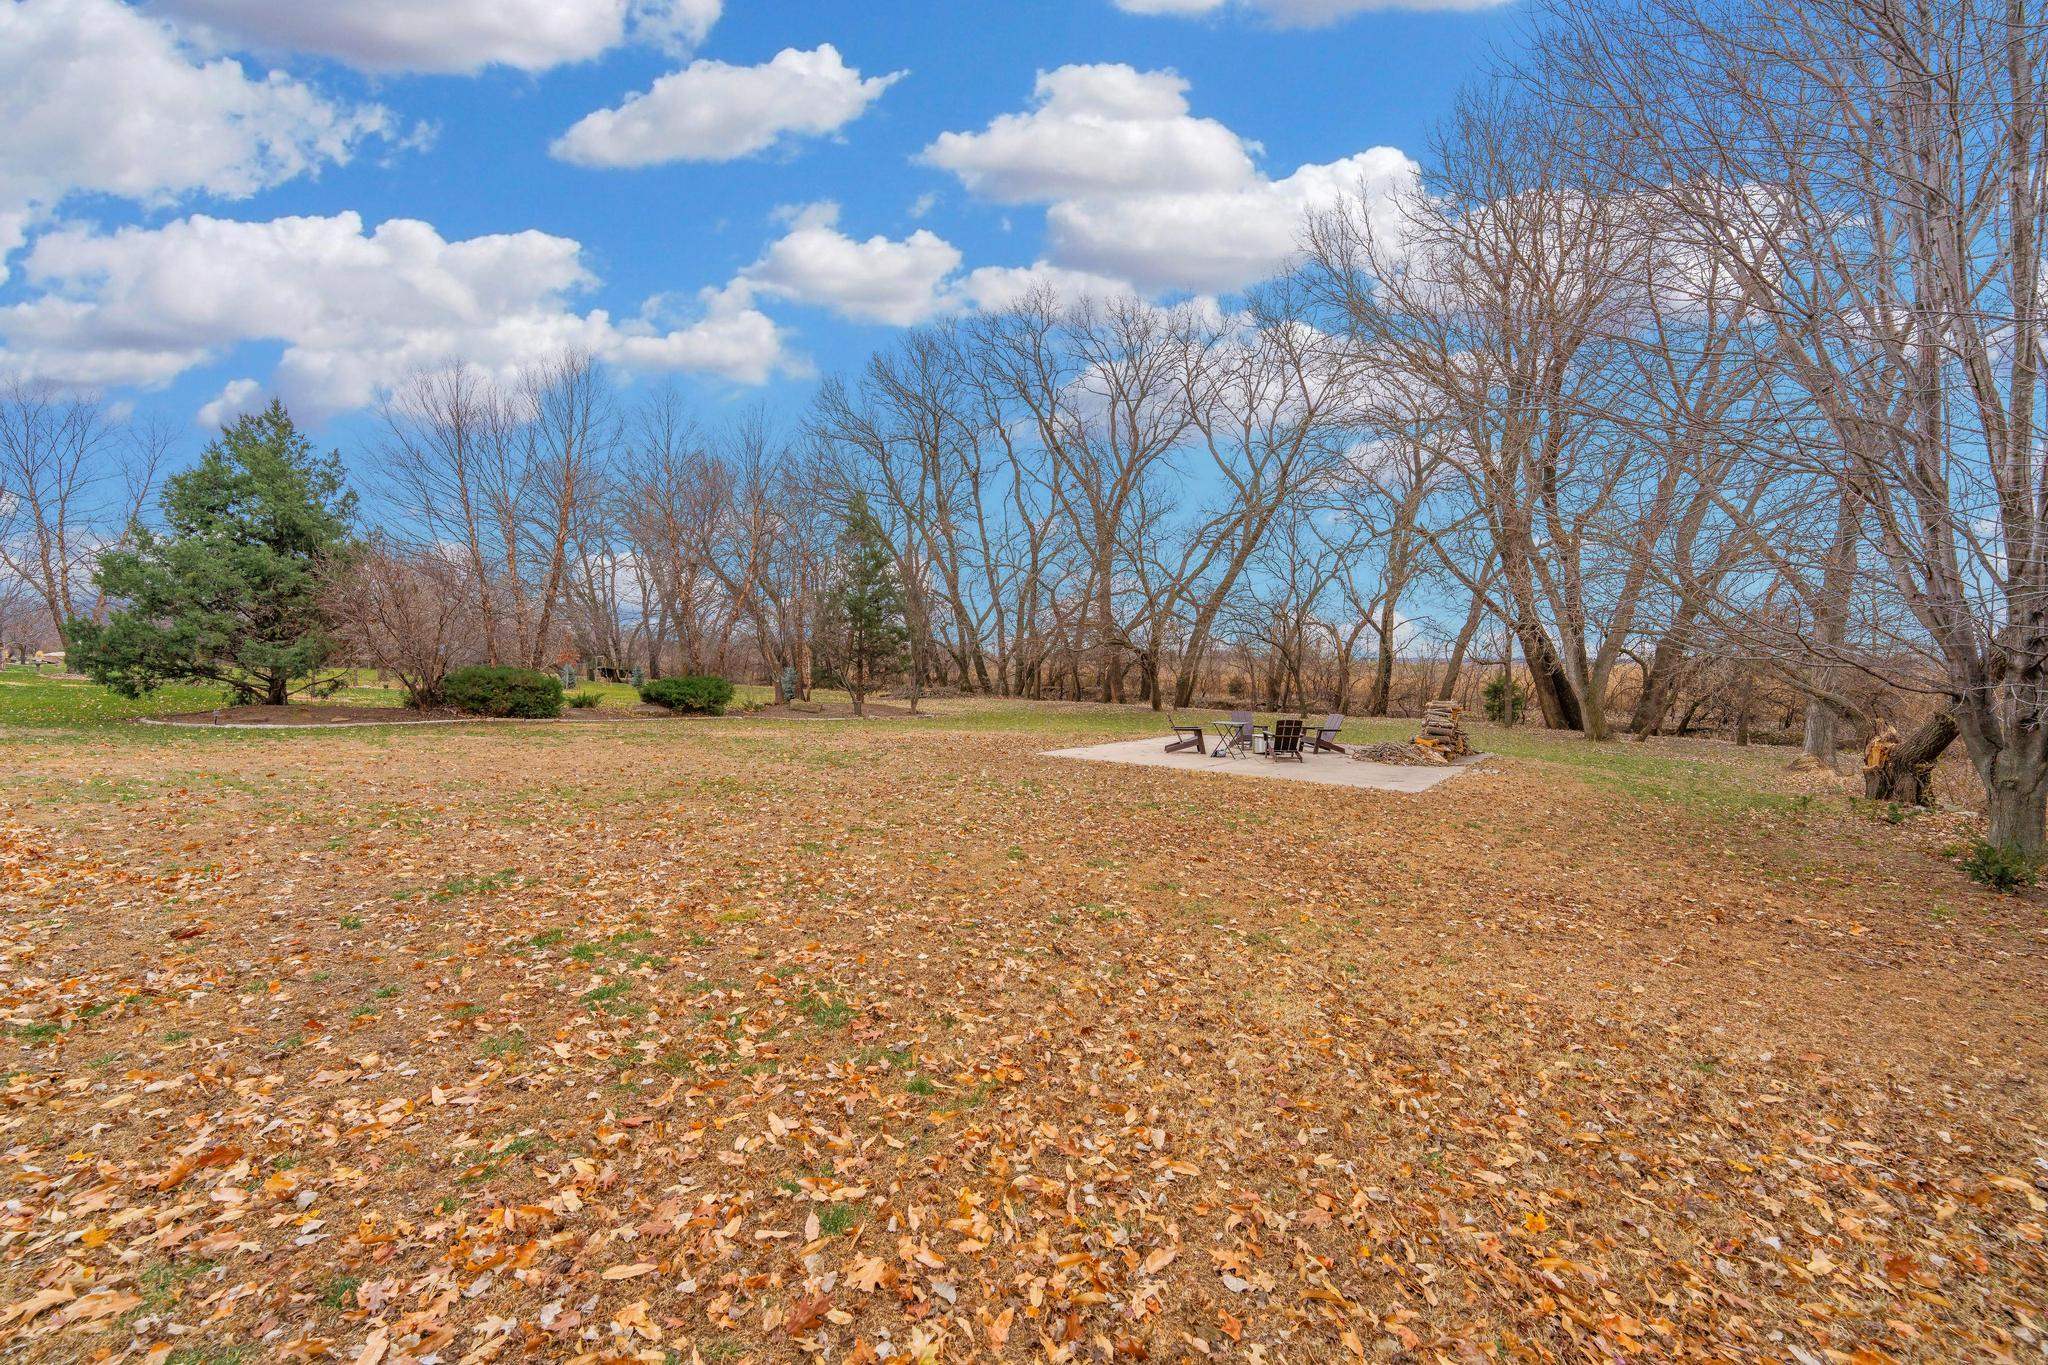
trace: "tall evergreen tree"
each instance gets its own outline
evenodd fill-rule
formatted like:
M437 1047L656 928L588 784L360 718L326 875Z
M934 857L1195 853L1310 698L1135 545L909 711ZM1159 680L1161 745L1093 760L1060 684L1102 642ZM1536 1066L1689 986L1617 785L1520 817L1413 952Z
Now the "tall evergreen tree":
M265 411L243 416L208 447L195 467L168 480L160 498L163 532L137 527L130 546L105 552L95 579L108 598L124 604L103 622L72 620L70 660L85 673L123 695L134 696L172 681L213 681L233 687L238 699L284 704L298 684L318 676L335 649L319 604L321 566L348 548L356 498L346 489L338 452L316 453L279 401Z
M855 715L863 715L866 695L903 668L908 634L904 593L896 573L893 552L885 532L864 499L857 496L850 510L847 525L841 536L834 580L825 597L821 633L832 670L851 698Z

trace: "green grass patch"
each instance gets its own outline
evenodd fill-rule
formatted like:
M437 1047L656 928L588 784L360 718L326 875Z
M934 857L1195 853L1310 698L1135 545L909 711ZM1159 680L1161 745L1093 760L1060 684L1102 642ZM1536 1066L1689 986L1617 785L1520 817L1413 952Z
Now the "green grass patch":
M121 725L133 719L209 709L232 703L228 689L210 686L170 686L136 699L125 698L89 681L16 667L0 669L0 725L89 729Z
M629 1012L635 1008L622 999L632 990L632 982L623 980L615 980L586 991L579 998L581 1003L592 1010L615 1013Z
M329 1281L320 1296L320 1302L326 1307L339 1311L349 1307L362 1280L361 1276L349 1275L340 1275Z
M856 1011L849 1003L806 989L790 1003L812 1027L836 1029L843 1027L855 1017Z
M429 899L435 902L445 902L466 896L508 889L519 884L516 869L508 869L481 876L456 877L445 881L430 894Z

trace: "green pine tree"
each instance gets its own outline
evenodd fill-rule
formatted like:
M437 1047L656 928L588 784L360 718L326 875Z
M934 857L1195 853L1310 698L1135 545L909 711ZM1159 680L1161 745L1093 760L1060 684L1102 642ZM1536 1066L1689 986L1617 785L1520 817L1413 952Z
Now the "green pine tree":
M122 605L103 622L72 620L70 660L95 680L129 697L173 681L213 681L233 687L237 699L283 704L302 681L317 677L335 650L318 602L322 565L348 548L356 498L345 488L339 455L316 453L279 402L263 412L243 416L208 447L195 467L168 480L160 498L163 532L136 527L129 546L102 554L95 579L105 596Z
M903 668L908 635L904 595L887 535L863 498L856 498L849 512L847 524L841 536L835 577L824 603L822 634L831 668L851 697L855 715L864 714L865 696Z

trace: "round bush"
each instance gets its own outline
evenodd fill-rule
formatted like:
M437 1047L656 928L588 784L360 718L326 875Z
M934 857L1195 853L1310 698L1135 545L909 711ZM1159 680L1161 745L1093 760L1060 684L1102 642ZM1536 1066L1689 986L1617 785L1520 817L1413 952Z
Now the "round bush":
M559 678L542 671L510 666L472 666L451 671L443 688L448 702L460 711L489 717L556 718L563 712L564 691Z
M682 713L722 715L734 694L733 684L723 678L707 676L654 679L641 685L639 695L644 702Z

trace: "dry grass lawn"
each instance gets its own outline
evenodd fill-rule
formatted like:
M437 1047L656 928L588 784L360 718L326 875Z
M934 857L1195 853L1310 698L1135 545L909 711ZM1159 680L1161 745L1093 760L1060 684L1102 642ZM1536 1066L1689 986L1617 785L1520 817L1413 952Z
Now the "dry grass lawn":
M0 728L0 1066L0 1355L31 1359L657 1360L2041 1360L2048 1339L2048 919L2042 898L1980 892L1941 853L1967 826L1951 815L1892 824L1764 752L1487 736L1509 755L1424 796L1402 796L1041 759L1036 750L1153 730L1134 712L951 702L925 721L764 720L260 736L37 724Z

